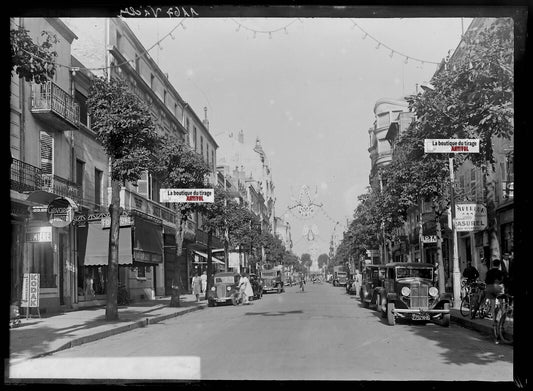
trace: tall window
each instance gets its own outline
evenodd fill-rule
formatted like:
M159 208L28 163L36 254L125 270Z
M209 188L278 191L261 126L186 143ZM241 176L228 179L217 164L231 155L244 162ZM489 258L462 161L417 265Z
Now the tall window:
M100 170L95 168L95 193L94 195L95 209L99 209L102 203L102 189L103 183L102 185L103 177L103 171Z
M193 148L194 146L194 151L197 151L197 130L195 126L193 126L193 141L194 143Z
M200 150L202 157L204 156L203 141L203 136L200 136Z
M42 173L50 175L54 173L54 158L53 160L54 152L54 138L44 131L40 131L40 162Z
M84 176L85 162L82 161L78 159L76 159L76 183L81 191L83 192L83 180Z
M154 89L154 82L155 78L153 74L151 74L150 77L150 88L153 89Z
M470 172L470 193L471 197L475 197L476 195L476 171L473 167Z
M90 128L90 121L88 113L87 102L87 98L80 91L76 90L75 93L75 101L79 104L80 114L80 122L88 128Z

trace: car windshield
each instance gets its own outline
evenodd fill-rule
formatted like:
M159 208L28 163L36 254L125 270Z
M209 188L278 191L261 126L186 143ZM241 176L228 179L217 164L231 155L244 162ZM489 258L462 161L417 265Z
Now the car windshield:
M215 283L225 283L232 284L235 282L234 277L235 276L219 276L215 277Z
M271 278L276 277L276 272L263 272L262 274L262 278L263 277Z
M397 267L396 270L396 274L397 278L414 277L416 277L428 279L432 279L432 272L433 272L431 268L408 267Z

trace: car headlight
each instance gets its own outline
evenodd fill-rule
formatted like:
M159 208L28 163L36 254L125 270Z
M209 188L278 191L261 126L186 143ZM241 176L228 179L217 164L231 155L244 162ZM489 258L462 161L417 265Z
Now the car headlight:
M213 291L213 292L217 289L214 287L215 286L211 287L211 291Z
M401 289L401 294L404 296L409 296L411 291L409 287L405 286Z
M226 289L228 290L226 291L229 291L231 290L231 287L229 286L228 285Z
M429 289L429 293L432 297L436 297L438 294L438 289L435 287L430 287Z

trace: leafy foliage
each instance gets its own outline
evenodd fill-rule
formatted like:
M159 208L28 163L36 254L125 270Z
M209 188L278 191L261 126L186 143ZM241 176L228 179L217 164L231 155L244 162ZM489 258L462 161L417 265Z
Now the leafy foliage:
M11 73L14 69L19 78L23 78L28 82L34 82L38 84L43 84L55 75L56 67L55 60L57 56L57 52L52 50L53 46L59 42L55 35L45 31L40 34L44 38L44 42L40 44L35 43L30 36L29 31L21 27L10 30L11 62Z
M112 179L122 181L137 181L141 176L142 172L151 166L155 159L154 153L161 145L161 140L156 131L148 106L132 93L122 81L113 79L109 82L102 78L94 78L87 103L92 119L92 128L97 132L97 138L102 144L106 152L111 159L111 171Z
M308 268L312 265L312 262L311 255L307 253L303 253L300 258L300 262L302 266L304 266Z
M328 265L329 261L329 257L328 255L324 253L319 255L317 261L319 269L326 265Z

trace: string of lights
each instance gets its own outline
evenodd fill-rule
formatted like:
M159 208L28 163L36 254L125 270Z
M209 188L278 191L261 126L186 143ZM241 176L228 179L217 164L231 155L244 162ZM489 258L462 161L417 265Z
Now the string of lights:
M393 57L395 54L399 56L404 58L404 63L407 64L409 60L412 60L418 62L422 65L427 64L434 64L439 66L440 62L437 62L420 59L412 56L407 55L396 50L385 44L370 34L364 29L356 22L352 19L350 19L353 24L352 28L356 27L364 33L362 37L363 40L368 37L376 43L376 49L380 49L382 47L386 49L390 50L389 57Z
M301 23L303 23L300 18L298 18L294 20L282 27L271 30L259 30L248 27L247 26L232 18L231 19L237 26L236 31L239 32L241 28L244 30L248 31L253 32L253 36L255 39L257 34L268 34L270 39L272 39L272 34L275 33L282 31L286 34L288 34L288 27L300 20Z

